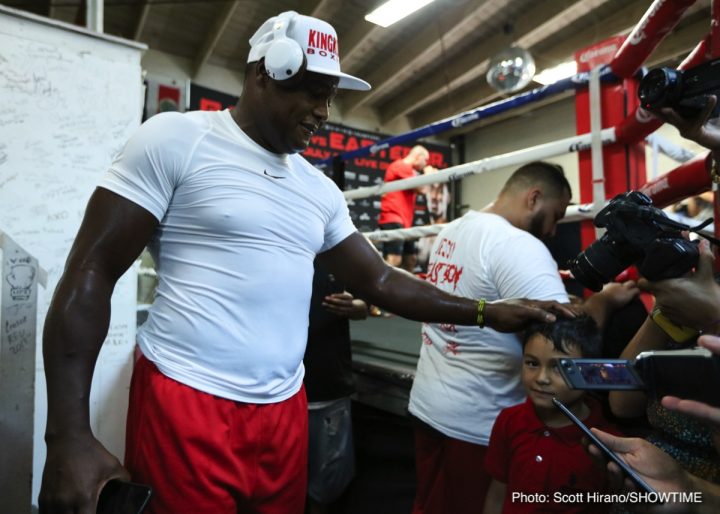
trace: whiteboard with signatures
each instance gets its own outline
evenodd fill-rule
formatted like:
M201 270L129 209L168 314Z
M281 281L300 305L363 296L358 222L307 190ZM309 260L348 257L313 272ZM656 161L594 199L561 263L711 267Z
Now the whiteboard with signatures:
M48 273L48 285L38 296L38 334L42 334L42 326L52 294L59 279L69 250L82 218L87 200L114 156L140 123L142 99L141 57L143 45L89 32L83 29L0 6L0 228L35 257ZM121 459L124 448L124 422L135 334L136 304L136 271L133 267L120 281L113 297L111 326L96 368L91 397L91 413L93 429L102 442ZM47 404L40 341L38 336L35 406L33 498L36 502L45 455L44 434Z

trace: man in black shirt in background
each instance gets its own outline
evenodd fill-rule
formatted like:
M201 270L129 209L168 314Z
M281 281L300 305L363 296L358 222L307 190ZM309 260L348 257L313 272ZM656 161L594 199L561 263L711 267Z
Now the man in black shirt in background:
M338 499L347 487L354 474L354 451L353 444L350 395L355 391L352 370L349 319L364 319L367 315L367 306L364 301L353 297L335 277L320 266L316 260L310 311L307 348L304 359L305 371L305 385L308 402L309 419L308 478L308 514L317 514L328 512L331 504Z

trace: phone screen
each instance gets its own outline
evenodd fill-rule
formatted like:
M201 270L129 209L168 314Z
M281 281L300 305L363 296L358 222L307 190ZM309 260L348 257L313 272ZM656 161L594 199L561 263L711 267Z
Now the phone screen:
M102 489L99 497L96 514L141 514L148 502L152 492L151 488L145 485L117 480L110 480Z
M632 361L621 359L588 359L564 358L560 361L559 369L566 383L572 389L595 390L639 390L644 389L645 385L636 372Z
M648 484L631 468L619 457L596 437L584 423L576 416L563 404L554 397L552 401L574 424L578 426L591 441L596 446L609 458L619 466L631 479L639 488L648 493L656 493L655 489Z
M622 362L614 363L610 362L600 363L594 363L578 362L576 365L585 382L589 384L603 384L632 385L636 382L627 362Z

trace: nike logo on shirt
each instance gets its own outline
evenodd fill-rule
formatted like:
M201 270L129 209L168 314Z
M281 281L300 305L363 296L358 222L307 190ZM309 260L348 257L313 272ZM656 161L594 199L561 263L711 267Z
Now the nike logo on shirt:
M267 172L267 170L264 170L264 173L265 175L275 179L282 179L287 178L284 176L278 176L272 175Z

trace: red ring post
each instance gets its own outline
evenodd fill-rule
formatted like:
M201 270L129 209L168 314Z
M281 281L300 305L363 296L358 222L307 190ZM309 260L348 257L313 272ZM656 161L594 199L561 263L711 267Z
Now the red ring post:
M648 10L626 39L611 61L610 66L615 75L622 78L628 78L632 76L655 48L674 27L680 19L685 10L693 4L696 0L655 0Z

